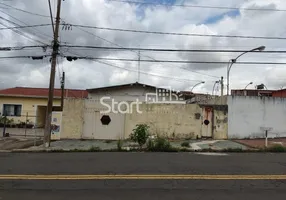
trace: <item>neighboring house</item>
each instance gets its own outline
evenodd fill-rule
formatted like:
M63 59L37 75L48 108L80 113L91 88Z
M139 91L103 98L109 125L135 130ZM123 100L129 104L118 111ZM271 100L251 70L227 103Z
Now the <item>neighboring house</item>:
M278 97L285 98L286 96L286 89L282 89L282 90L273 91L272 93L272 97Z
M110 101L113 99L118 102L125 101L130 102L134 102L138 100L140 102L154 102L161 103L159 102L180 101L185 102L186 99L190 98L191 92L175 91L171 88L163 87L165 88L158 88L154 86L149 85L136 82L134 83L119 85L96 88L92 89L88 89L88 98L95 100L100 101L100 99L104 97L103 101Z
M0 117L5 115L16 124L22 123L27 121L31 124L38 128L44 127L45 123L46 110L47 106L48 94L48 88L38 88L18 87L14 87L16 88L11 88L0 90ZM65 89L64 94L64 98L87 98L87 91L83 90ZM55 89L54 94L53 111L61 111L60 103L61 95L61 89Z
M231 95L234 96L267 96L271 97L273 92L276 90L268 90L246 89L238 89L236 90L231 90Z

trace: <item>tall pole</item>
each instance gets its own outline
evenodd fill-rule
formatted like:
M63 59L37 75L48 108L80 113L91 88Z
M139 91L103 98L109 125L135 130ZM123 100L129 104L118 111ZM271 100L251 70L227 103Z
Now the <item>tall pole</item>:
M224 88L224 84L223 75L221 78L220 84L221 82L221 98L223 96Z
M61 82L61 111L63 111L64 103L64 97L65 83L65 72L63 72Z
M48 100L46 114L46 119L44 135L44 143L46 147L49 147L50 145L51 131L51 123L52 113L54 94L54 86L56 70L56 65L57 57L59 46L58 42L59 28L60 22L61 2L63 0L58 0L57 5L57 9L56 20L54 36L53 47L52 57L51 64L50 78L49 89Z

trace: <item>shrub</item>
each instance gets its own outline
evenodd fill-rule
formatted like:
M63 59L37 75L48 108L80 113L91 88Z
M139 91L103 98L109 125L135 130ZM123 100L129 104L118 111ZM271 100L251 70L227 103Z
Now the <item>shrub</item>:
M117 149L118 151L122 151L123 142L120 138L117 142Z
M138 143L140 147L141 150L142 147L146 142L149 136L148 130L149 128L149 126L145 124L138 124L134 130L133 128L133 133L130 135L130 139L133 141Z
M147 144L148 148L149 151L160 152L176 152L179 150L174 148L173 148L170 143L169 141L164 138L160 137L159 137L155 139L153 143L153 140L151 144L151 142Z
M93 146L87 151L93 152L97 152L101 150L99 147Z
M180 146L185 147L190 147L190 145L188 141L186 141L180 144L182 145Z
M270 152L286 152L286 147L285 147L281 145L276 145L269 147L266 149Z
M155 149L154 148L155 145L153 140L151 139L150 138L147 142L147 150Z

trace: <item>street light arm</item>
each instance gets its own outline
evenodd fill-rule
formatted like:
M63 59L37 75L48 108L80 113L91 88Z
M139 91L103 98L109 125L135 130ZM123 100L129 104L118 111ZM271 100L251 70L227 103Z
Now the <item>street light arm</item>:
M200 82L196 84L192 87L191 92L192 92L195 87L199 85L204 83L205 82Z

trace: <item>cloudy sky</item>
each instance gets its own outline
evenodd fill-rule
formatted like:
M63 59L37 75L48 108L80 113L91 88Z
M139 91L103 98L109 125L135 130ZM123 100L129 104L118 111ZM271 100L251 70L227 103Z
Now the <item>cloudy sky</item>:
M64 0L62 4L61 22L72 24L102 27L167 32L225 35L259 36L272 37L286 37L286 10L286 0L280 0L142 0L134 0L147 3L154 2L158 4L166 3L170 5L186 5L184 6L163 6L151 4L139 4L105 0ZM68 45L85 45L115 47L165 48L184 49L250 50L262 45L266 46L266 50L285 50L286 40L249 39L187 36L162 35L113 31L72 27L72 30L64 30L60 28L60 43ZM56 77L56 84L58 88L62 71L66 72L66 87L85 89L134 82L138 81L138 62L115 61L105 60L105 64L89 60L78 60L71 62L59 56ZM176 89L187 90L200 81L205 81L205 83L195 88L193 92L206 92L211 93L214 84L222 75L226 81L226 64L189 64L140 62L140 72L139 82L159 86L171 86ZM39 60L12 58L0 58L0 88L20 86L35 87L48 87L50 71L50 65L49 58ZM0 5L0 28L29 25L50 24L48 0L1 0ZM242 65L234 64L231 71L230 82L231 88L244 88L249 82L253 82L252 88L258 84L264 83L268 89L279 89L286 86L286 67L282 65ZM52 44L52 26L41 27L20 29L15 31L7 30L0 30L1 47L14 47L18 46ZM197 53L159 52L141 51L141 59L166 60L215 61L226 62L235 57L240 53ZM121 51L62 47L60 51L61 55L73 55L109 58L123 58L138 59L138 52L130 51ZM286 62L286 56L282 54L250 53L240 57L239 61L260 62ZM34 48L14 51L0 51L0 57L15 56L33 56L50 54L51 50L47 49L44 53L43 48ZM240 8L238 9L228 9L189 7L187 5ZM56 0L51 0L54 18L56 11ZM258 9L276 9L281 11L264 11ZM248 10L252 8L259 10Z

